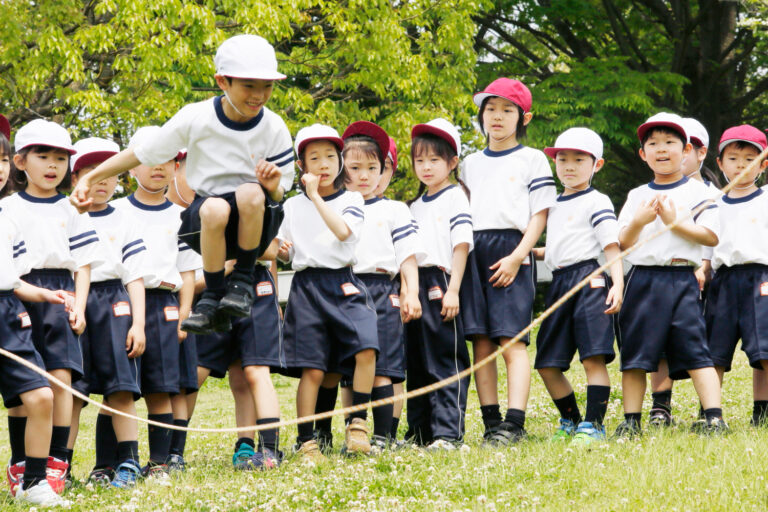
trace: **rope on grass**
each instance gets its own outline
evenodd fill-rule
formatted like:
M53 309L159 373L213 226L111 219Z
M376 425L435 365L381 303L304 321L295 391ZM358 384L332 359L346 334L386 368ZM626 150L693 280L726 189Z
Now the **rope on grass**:
M143 418L116 410L86 396L39 367L0 347L1 354L32 370L78 398L108 412L155 426L179 431L209 433L229 433L258 431L295 425L355 412L390 404L426 394L458 381L472 374L478 369L493 361L507 349L537 326L590 282L593 278L598 276L616 262L623 260L625 256L666 232L697 215L712 204L714 200L709 198L687 215L676 219L661 230L640 241L623 251L617 256L596 269L561 297L506 344L466 369L452 376L427 386L367 403L274 423L241 427L213 428L184 427L159 422ZM725 194L731 190L740 178L752 171L764 159L768 157L768 147L721 190Z

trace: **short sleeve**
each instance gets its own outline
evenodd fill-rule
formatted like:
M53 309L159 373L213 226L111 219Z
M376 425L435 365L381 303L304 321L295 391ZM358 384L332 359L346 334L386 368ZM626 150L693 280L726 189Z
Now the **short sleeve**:
M13 251L12 253L14 266L17 276L25 275L30 271L28 258L26 244L22 236L21 230L13 224L15 232L13 243Z
M601 248L604 248L611 244L618 244L618 239L619 227L612 203L608 197L601 194L593 204L593 208L590 212L590 223Z
M411 256L415 256L418 265L422 263L426 257L426 253L418 230L418 225L405 204L399 202L393 201L393 221L392 238L397 266L400 267L405 260Z
M123 240L123 244L121 248L121 263L122 269L121 278L123 283L126 284L143 277L147 267L145 260L147 252L145 243L135 223L124 222L126 230L126 235Z
M633 191L630 191L618 217L618 222L619 232L628 226L631 222L635 214L636 208L636 203Z
M555 181L548 161L546 155L540 151L536 151L531 163L531 171L528 186L529 199L531 216L551 207L555 204L557 194L556 192Z
M180 272L194 271L202 267L202 257L197 253L185 242L181 240L178 240L177 270Z
M80 214L72 207L69 214L68 233L69 250L75 262L77 268L103 261L102 247L100 243L97 233L87 214Z
M281 175L280 183L285 193L292 189L295 176L295 159L291 136L289 131L283 120L276 114L274 114L276 128L272 143L269 148L266 161L274 164L280 169Z
M349 228L352 234L342 243L356 243L359 239L364 223L364 213L363 209L364 201L361 194L357 192L346 192L344 196L349 196L341 211L342 218Z
M462 243L468 243L470 252L474 246L473 227L471 213L468 200L465 194L460 188L456 187L451 197L449 218L450 230L451 248L454 249L458 245Z
M189 141L190 126L195 117L194 113L197 109L197 104L192 104L184 107L162 126L156 136L133 149L137 158L142 164L150 166L164 163L175 158L180 150L190 146Z
M712 231L715 235L719 237L720 229L719 213L718 208L713 199L706 199L694 205L691 209L693 216L693 220L697 225L702 226Z

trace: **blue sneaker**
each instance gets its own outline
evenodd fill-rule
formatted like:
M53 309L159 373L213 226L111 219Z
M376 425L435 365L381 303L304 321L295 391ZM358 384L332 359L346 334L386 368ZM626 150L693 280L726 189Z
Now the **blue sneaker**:
M138 462L131 459L128 459L119 465L116 471L113 479L110 483L111 486L122 489L134 487L141 473L141 468Z
M572 420L563 418L560 418L559 422L559 426L552 438L552 441L569 441L575 433L576 426Z
M263 449L255 453L254 454L249 461L249 465L248 469L253 470L265 470L277 468L280 464L281 458L280 453L276 453L272 450L268 448L263 448Z
M589 444L598 441L604 441L606 438L606 432L604 426L585 421L582 421L578 426L575 432L574 443L583 444Z
M254 449L249 445L245 443L241 443L237 448L232 458L232 462L235 469L240 470L245 470L250 469L250 462L254 454Z

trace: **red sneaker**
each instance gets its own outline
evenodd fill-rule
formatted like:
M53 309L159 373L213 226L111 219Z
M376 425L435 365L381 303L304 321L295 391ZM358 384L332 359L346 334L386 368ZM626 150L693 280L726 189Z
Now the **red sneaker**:
M66 482L66 476L69 464L65 461L49 456L46 469L46 478L51 488L59 495L64 491Z
M8 465L6 473L7 478L10 489L11 495L15 496L17 490L23 482L23 477L25 469L25 461L22 461L13 465Z

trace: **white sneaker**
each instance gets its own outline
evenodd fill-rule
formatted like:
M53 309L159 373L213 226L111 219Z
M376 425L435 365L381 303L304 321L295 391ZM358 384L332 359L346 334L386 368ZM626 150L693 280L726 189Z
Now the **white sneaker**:
M46 480L42 480L25 491L20 485L16 493L15 499L20 502L33 504L44 507L69 507L72 503L55 493Z
M461 445L461 443L452 442L448 440L444 439L435 439L432 443L428 445L426 449L431 452L444 451L453 451L458 449Z

